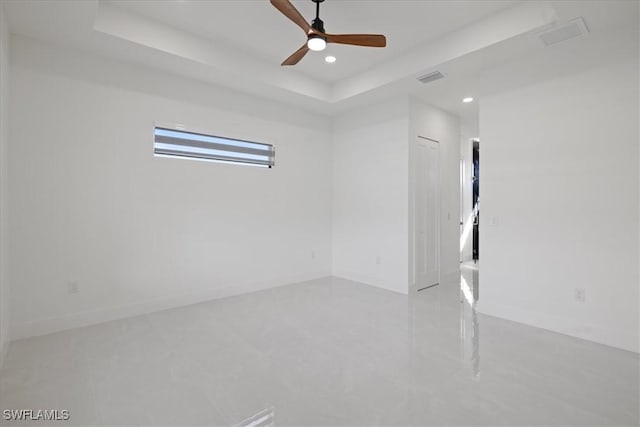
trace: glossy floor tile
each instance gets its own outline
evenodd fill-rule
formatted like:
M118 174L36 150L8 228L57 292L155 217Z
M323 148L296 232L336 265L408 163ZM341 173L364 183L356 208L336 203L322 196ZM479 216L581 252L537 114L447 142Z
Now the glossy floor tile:
M639 356L632 353L475 313L472 296L477 293L477 270L464 267L461 282L446 283L407 297L342 279L324 279L39 337L13 342L0 376L0 405L2 409L68 409L71 419L54 425L511 425L639 425Z

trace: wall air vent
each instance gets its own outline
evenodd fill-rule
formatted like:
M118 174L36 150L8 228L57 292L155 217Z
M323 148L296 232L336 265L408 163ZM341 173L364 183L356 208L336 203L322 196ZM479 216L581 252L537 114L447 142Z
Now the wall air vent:
M584 36L588 34L588 30L584 21L582 18L577 18L566 23L560 26L539 34L541 41L547 46L551 45L580 36Z
M417 78L417 80L424 84L437 80L441 79L441 78L445 77L445 75L438 71L434 71Z

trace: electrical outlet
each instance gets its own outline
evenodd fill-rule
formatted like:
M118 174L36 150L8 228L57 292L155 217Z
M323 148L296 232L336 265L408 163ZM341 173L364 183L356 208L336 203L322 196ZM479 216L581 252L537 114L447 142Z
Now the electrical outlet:
M376 264L379 265L381 264L381 257L379 256L377 256L375 260Z
M576 302L583 303L586 301L586 289L584 288L576 288L574 291L574 297Z
M70 294L74 294L79 292L79 286L77 281L72 281L68 282L67 292Z
M316 255L315 251L311 251L311 258L313 261L316 257Z

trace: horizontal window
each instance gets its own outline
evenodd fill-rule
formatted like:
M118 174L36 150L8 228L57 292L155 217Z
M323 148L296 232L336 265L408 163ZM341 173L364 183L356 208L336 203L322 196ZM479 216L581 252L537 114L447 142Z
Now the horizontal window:
M227 138L159 127L155 127L154 138L154 154L164 156L199 159L220 162L260 166L270 168L274 166L274 157L275 153L273 145Z

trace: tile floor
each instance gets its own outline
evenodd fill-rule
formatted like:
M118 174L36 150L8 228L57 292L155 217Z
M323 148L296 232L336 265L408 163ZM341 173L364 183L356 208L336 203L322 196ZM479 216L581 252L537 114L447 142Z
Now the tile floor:
M458 283L443 284L408 297L336 278L319 280L14 342L0 375L0 405L2 409L69 409L71 421L53 423L64 425L384 425L639 425L639 357L635 354L476 313L470 303L473 285L461 292ZM463 284L474 283L473 271L466 269Z

